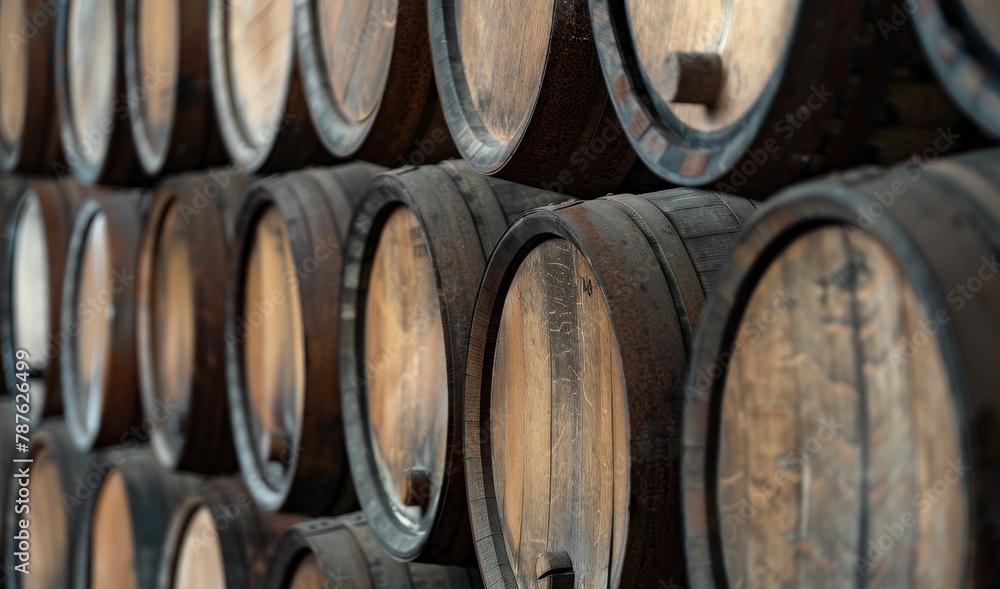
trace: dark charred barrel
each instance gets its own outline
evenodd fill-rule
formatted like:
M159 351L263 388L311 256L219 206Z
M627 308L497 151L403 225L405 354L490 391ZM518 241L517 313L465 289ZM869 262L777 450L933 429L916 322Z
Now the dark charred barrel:
M648 0L591 0L591 16L605 80L627 137L649 168L673 184L689 186L711 185L714 189L761 198L799 177L869 163L894 163L931 148L935 158L979 142L975 129L965 121L944 92L920 52L909 25L890 32L882 27L901 6L893 0L822 2L795 0L765 3L667 3Z
M259 511L242 482L224 479L206 483L180 504L174 512L165 543L157 587L163 589L240 589L264 586L268 563L280 538L290 526L303 521L302 517L284 514L267 514Z
M1000 399L996 394L1000 294L995 277L1000 270L1000 152L993 150L940 161L915 180L905 167L883 172L858 172L795 187L779 196L746 232L718 283L703 325L688 381L683 438L684 528L691 588L728 587L994 587L1000 579L1000 499L997 495Z
M66 342L60 353L61 382L66 423L79 448L87 450L119 443L141 418L135 346L136 272L142 225L141 198L138 192L90 194L81 204L73 221L63 286L60 332L66 334Z
M235 237L235 222L244 193L253 178L220 169L205 173L194 173L167 179L154 190L139 258L138 279L137 340L140 390L144 415L149 419L152 447L159 461L167 468L209 474L226 474L238 468L231 433L225 372L225 279L229 245Z
M294 0L247 0L235 3L230 0L208 0L209 16L209 52L212 87L216 116L225 147L232 161L246 172L274 172L296 169L305 165L327 163L331 159L317 136L309 113L304 85L301 80L295 50Z
M135 444L106 450L97 456L113 465L100 483L92 489L92 494L80 507L81 518L78 534L72 538L74 555L71 586L85 589L111 587L126 589L142 589L155 587L159 572L164 542L173 511L196 486L196 478L167 472L157 462L148 448Z
M251 187L239 213L227 276L225 343L230 414L239 464L255 502L264 510L316 514L341 514L357 506L345 458L338 383L338 311L343 262L343 247L352 214L374 176L383 169L369 164L352 164L326 170L314 169L265 180Z
M1000 138L1000 11L988 0L929 0L916 10L896 10L891 18L879 24L886 32L894 32L908 25L911 17L928 58L952 97L981 128L995 137Z
M7 41L0 46L0 172L9 173L13 172L50 174L55 171L53 167L62 157L54 80L55 59L53 51L56 29L55 21L59 4L40 0L6 0L0 4L0 38Z
M533 211L514 223L497 246L484 277L471 330L465 404L465 450L469 509L476 548L486 586L643 588L684 584L685 563L681 525L680 444L684 381L704 302L714 277L756 209L752 201L702 190L679 189L643 196L622 195Z
M59 3L55 41L55 86L59 109L59 124L66 166L56 166L56 174L62 176L67 171L85 184L135 185L142 184L145 178L137 156L130 118L130 104L136 100L128 98L125 74L125 53L122 43L126 22L126 0L109 0L93 3L83 0L67 0ZM150 93L159 95L161 81L151 81Z
M478 570L422 564L405 564L394 560L382 551L360 513L335 519L321 519L296 525L289 529L280 542L270 563L266 585L267 589L322 589L331 585L361 589L418 589L424 587L444 589L483 589Z
M477 171L517 182L582 197L602 196L620 186L638 166L636 157L611 108L596 55L586 0L492 0L484 2L463 2L459 0L428 0L434 66L446 119L461 154Z
M489 256L509 223L526 210L562 199L560 195L484 177L459 160L434 166L401 169L378 176L355 216L346 248L340 335L340 381L347 446L355 487L373 534L394 558L444 564L462 563L472 552L465 493L461 422L468 334L477 290Z
M307 0L297 6L297 45L310 111L321 140L332 154L341 158L353 157L385 166L432 163L457 156L438 100L433 71L428 29L426 0L378 0L354 3L333 3L320 0Z
M211 85L208 43L208 0L128 0L125 5L123 38L126 96L130 99L131 115L129 120L139 163L147 175L154 177L162 173L204 168L225 163L227 158L218 127L215 122Z
M30 419L33 426L40 425L44 418L63 414L60 356L68 337L61 328L63 282L73 217L84 196L83 189L68 179L61 182L42 180L10 180L0 188L6 194L0 200L7 200L6 221L0 220L0 233L4 234L8 245L0 248L0 270L2 289L0 301L0 355L6 385L11 392L19 384L26 382L30 390ZM18 351L25 351L28 370L17 370ZM18 380L18 374L27 374L27 380Z

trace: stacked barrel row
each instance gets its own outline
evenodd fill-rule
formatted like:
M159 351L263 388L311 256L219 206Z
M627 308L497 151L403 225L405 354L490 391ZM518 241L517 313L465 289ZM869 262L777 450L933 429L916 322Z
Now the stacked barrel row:
M922 151L942 128L960 135L955 151L983 141L972 122L994 138L1000 134L1000 17L982 0L931 0L902 9L894 0L855 0L822 7L800 0L784 0L765 9L753 2L730 7L632 0L619 7L606 0L557 0L477 3L464 0L372 0L334 3L315 0L111 0L92 5L84 0L3 0L3 102L0 156L4 171L72 173L85 183L140 184L161 174L232 162L246 173L284 171L353 157L385 166L432 163L460 154L479 172L584 198L665 184L715 187L760 198L797 178L860 164L897 162Z

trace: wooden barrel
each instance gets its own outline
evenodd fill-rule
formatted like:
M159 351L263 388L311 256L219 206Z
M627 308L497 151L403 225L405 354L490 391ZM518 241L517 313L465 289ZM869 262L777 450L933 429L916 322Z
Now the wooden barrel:
M461 376L464 370L475 295L491 252L510 222L527 209L563 199L560 195L484 177L459 160L421 168L404 168L379 176L357 211L346 246L340 333L340 376L343 418L354 485L372 531L389 553L397 559L452 564L463 562L472 552L465 493L461 427L464 382Z
M894 0L804 1L675 4L650 0L628 0L622 5L606 0L593 0L590 7L604 76L628 138L648 167L673 184L691 186L713 183L714 189L762 197L798 177L860 164L901 161L936 145L936 155L957 151L973 142L975 129L964 122L926 64L908 25L890 34L882 26L902 5Z
M320 138L331 153L340 158L355 158L386 166L419 165L441 161L458 155L443 116L433 75L428 28L426 0L379 0L355 3L333 3L320 0L308 0L298 4L297 23L298 51L310 112Z
M881 24L887 33L893 33L909 25L909 19L912 18L926 54L952 97L981 128L995 137L1000 137L1000 18L996 6L985 0L956 0L952 1L926 0L915 11L909 6L894 11L893 18Z
M240 589L263 586L266 578L267 565L280 538L290 526L303 521L302 517L285 514L269 515L258 510L242 482L224 479L206 483L179 505L172 515L172 522L165 542L157 588L163 589Z
M91 194L81 203L73 222L63 287L60 331L67 336L60 355L61 384L66 422L79 448L85 451L122 442L141 417L135 346L136 270L142 223L140 195L136 192Z
M84 196L84 190L72 181L12 180L0 186L5 195L0 200L7 200L7 220L0 222L0 232L6 235L8 247L0 248L0 271L4 291L0 296L0 354L6 385L12 392L21 381L17 380L17 374L25 372L16 369L16 353L20 350L27 353L31 424L37 426L45 418L62 414L63 410L60 366L60 354L69 337L61 328L63 282L73 216Z
M0 171L7 173L16 172L50 174L54 172L53 165L62 162L62 151L57 114L58 110L53 80L55 64L54 53L57 12L61 4L37 0L6 0L0 4L0 38L7 41L0 46L0 122Z
M297 63L295 47L294 0L207 0L209 8L209 53L212 89L217 120L227 152L233 162L247 172L272 172L296 169L309 164L326 163L331 159L314 131Z
M215 119L211 88L208 43L208 0L129 0L125 6L123 37L126 95L131 102L130 124L139 163L148 175L154 177L162 173L204 168L225 163L227 157Z
M128 447L124 446L105 451L102 455L114 465L81 508L81 520L78 534L72 539L74 553L72 586L87 589L114 587L122 589L144 589L156 586L171 513L196 486L197 479L168 472L161 468L148 448L136 445Z
M346 462L338 390L338 316L344 242L352 213L374 176L383 169L366 164L352 164L327 170L309 170L266 180L251 186L238 217L227 277L226 333L227 386L233 431L239 464L255 502L266 511L280 510L309 514L342 514L357 506Z
M235 236L235 220L244 194L252 178L220 169L205 173L194 173L167 179L154 190L139 256L138 280L137 339L140 393L153 448L158 459L167 468L211 474L233 473L237 466L231 432L225 374L225 342L224 338L225 280L229 245Z
M266 588L271 589L323 589L327 587L348 587L360 589L416 589L427 587L442 589L483 589L478 571L461 568L421 564L406 564L396 561L383 553L360 513L335 519L321 519L295 525L288 530L278 545L269 567Z
M586 0L535 0L474 2L451 0L428 0L431 42L435 69L445 116L461 155L478 171L549 190L585 197L602 196L618 187L634 172L642 168L611 108L596 54Z
M138 160L130 119L131 104L137 99L129 97L125 76L125 52L119 49L126 25L126 0L110 0L94 3L83 0L60 1L55 40L55 84L59 107L59 122L66 166L55 166L56 175L63 176L67 171L85 184L131 185L144 183L144 175ZM159 93L159 82L150 82L154 93Z
M996 394L1000 287L994 279L1000 271L1000 151L992 150L941 161L915 181L905 167L883 173L861 172L791 188L750 227L721 277L704 322L688 382L683 437L684 525L690 587L993 587L1000 581L1000 499L997 495L1000 399Z
M624 195L538 210L517 220L497 246L482 282L470 337L465 406L465 450L469 508L476 547L486 586L634 588L683 585L685 565L682 541L679 458L684 379L704 301L718 270L756 209L752 201L702 190L680 189L643 196Z

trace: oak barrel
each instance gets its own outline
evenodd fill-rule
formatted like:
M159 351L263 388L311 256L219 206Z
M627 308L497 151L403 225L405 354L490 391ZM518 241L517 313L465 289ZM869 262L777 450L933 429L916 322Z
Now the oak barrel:
M996 394L1000 292L995 278L1000 269L1000 151L991 150L944 160L915 175L905 167L886 171L861 171L795 187L779 195L747 232L721 276L706 314L688 381L683 436L684 528L691 588L726 587L994 587L1000 580L1000 499L997 495L1000 399Z
M353 3L306 0L297 3L297 46L310 112L322 142L332 154L341 158L352 157L386 166L432 163L456 156L457 151L451 138L439 102L433 72L428 28L426 0L367 0Z
M151 445L159 461L167 468L209 474L235 472L237 465L231 432L225 373L225 279L229 245L234 240L236 216L245 191L254 178L220 168L204 173L192 173L166 179L154 189L138 261L137 344L140 389L144 416L150 421Z
M445 116L460 153L477 171L549 190L585 197L603 196L621 185L631 173L643 171L610 105L597 58L586 0L492 0L474 3L460 0L428 0L431 44L436 75Z
M54 55L56 20L59 4L44 0L4 0L0 5L0 37L6 41L0 47L0 171L7 173L11 172L50 174L54 172L53 165L61 161L62 152L54 78L55 59Z
M284 514L266 514L258 510L243 483L232 479L220 479L205 483L175 509L165 542L157 588L162 589L236 589L263 587L267 572L267 566L277 543L286 530L292 525L303 521L302 517Z
M141 197L137 190L117 193L91 193L79 206L72 225L61 303L61 332L66 334L66 342L60 353L61 382L66 423L78 447L84 451L123 442L141 418L135 345L136 297L136 273L142 226Z
M646 588L683 583L685 566L681 525L679 440L685 376L704 302L717 272L756 209L752 201L703 190L680 189L643 196L624 195L536 210L515 222L500 241L487 268L477 302L470 338L465 407L465 449L469 507L476 550L487 587L567 587Z
M227 156L215 118L210 75L208 40L208 0L126 0L123 35L125 91L131 110L129 120L139 163L147 175L153 177L165 173L204 168L225 163Z
M138 159L130 119L131 105L138 97L130 97L126 82L123 37L126 26L126 0L106 0L98 3L85 0L65 0L58 3L57 31L55 37L55 83L60 127L65 163L53 166L59 177L68 172L85 184L133 185L144 183L145 177ZM163 80L151 76L150 93L159 95Z
M462 456L461 420L468 335L476 294L488 257L509 223L525 210L563 199L560 195L485 177L461 161L449 161L436 166L402 168L379 176L357 211L346 244L344 280L340 316L340 382L347 447L355 486L372 532L394 558L446 564L462 563L471 553Z
M16 354L20 349L28 353L28 383L30 390L30 416L32 425L41 425L42 419L63 413L60 361L61 351L69 339L61 324L63 282L73 217L84 196L84 190L69 179L59 182L44 180L11 179L0 186L5 195L0 198L7 201L6 220L0 220L0 233L5 234L8 246L0 248L0 274L3 293L0 293L0 355L6 385L12 392L17 383Z
M344 242L352 213L371 181L383 168L365 164L351 164L341 167L303 171L262 181L251 187L238 215L227 275L225 328L227 379L232 427L240 467L256 503L267 512L281 510L313 515L346 513L357 505L346 462L338 392L338 316Z
M306 91L299 72L295 47L294 0L208 0L209 16L209 55L212 90L217 120L227 152L233 162L247 172L275 172L299 168L305 165L327 163L330 159L314 129L306 100Z
M591 12L599 54L606 83L626 133L642 160L657 174L675 184L688 186L712 184L714 189L760 198L798 177L868 163L893 163L937 146L936 156L957 151L975 142L975 128L964 121L936 80L908 26L887 35L879 25L903 4L892 0L742 2L736 3L590 0Z
M290 528L279 543L269 566L266 588L271 589L323 589L327 587L349 587L353 589L417 589L428 587L439 589L483 589L478 571L469 569L422 564L406 564L396 561L381 551L361 513L334 519L325 518L298 524Z

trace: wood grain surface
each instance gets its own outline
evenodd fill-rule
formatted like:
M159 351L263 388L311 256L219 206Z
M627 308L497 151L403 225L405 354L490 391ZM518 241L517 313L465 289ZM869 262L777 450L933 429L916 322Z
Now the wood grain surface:
M182 543L172 587L196 589L220 589L227 587L222 548L216 528L216 523L210 510L202 506L195 513L188 524Z

